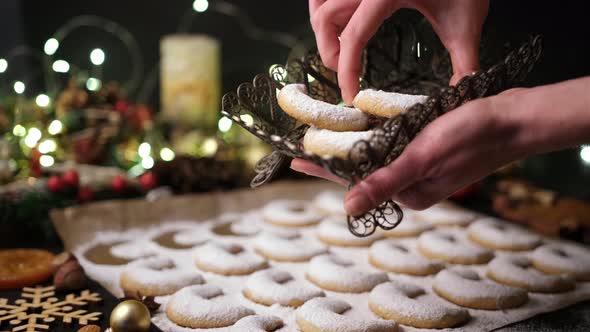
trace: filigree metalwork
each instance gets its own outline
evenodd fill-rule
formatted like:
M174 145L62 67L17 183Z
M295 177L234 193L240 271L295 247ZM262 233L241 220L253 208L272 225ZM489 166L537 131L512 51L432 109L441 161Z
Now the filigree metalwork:
M275 66L268 75L262 74L255 77L252 83L244 83L239 86L236 93L230 92L222 98L222 113L273 147L275 152L261 160L255 169L258 174L251 184L254 188L268 182L287 158L303 158L323 167L331 172L353 184L396 159L413 138L429 123L441 115L454 109L471 100L498 93L519 84L539 59L542 47L542 39L538 36L531 39L516 50L507 55L503 61L484 71L477 72L460 80L455 86L432 89L433 85L426 84L419 78L412 87L399 85L400 65L395 63L390 65L396 72L379 73L371 62L371 57L377 54L390 61L400 61L395 54L387 54L384 42L372 42L366 51L367 57L366 83L367 87L418 93L430 92L426 102L411 107L407 112L391 119L382 119L374 129L373 138L356 142L346 158L325 158L304 150L300 142L308 127L304 124L299 124L280 109L276 97L277 92L286 84L295 83L305 84L313 98L333 103L340 101L340 96L335 73L324 67L317 53L311 53L300 60L292 61L283 66ZM348 218L350 231L357 236L368 236L378 228L391 229L401 222L403 214L396 202L388 201L367 214ZM253 115L254 122L245 122L243 114ZM397 47L391 47L388 51L395 53ZM378 37L388 32L383 28Z

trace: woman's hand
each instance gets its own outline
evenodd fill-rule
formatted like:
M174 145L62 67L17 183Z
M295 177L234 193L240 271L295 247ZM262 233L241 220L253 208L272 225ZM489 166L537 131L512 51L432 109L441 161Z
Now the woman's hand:
M338 72L338 79L344 101L350 104L358 90L361 54L363 49L385 19L401 8L412 8L421 12L431 23L435 31L450 54L454 73L450 84L454 84L462 77L478 69L481 28L488 11L488 0L325 0L309 0L310 19L315 34L319 52L323 62L329 68Z
M533 154L557 150L590 142L590 85L590 77L529 89L513 89L499 95L472 101L438 118L421 131L397 159L387 166L378 170L354 186L346 196L345 207L350 215L359 215L377 206L382 202L391 198L413 209L424 209L446 198L459 189L489 174L507 163ZM294 170L346 184L339 178L320 167L303 160L294 159L291 166Z

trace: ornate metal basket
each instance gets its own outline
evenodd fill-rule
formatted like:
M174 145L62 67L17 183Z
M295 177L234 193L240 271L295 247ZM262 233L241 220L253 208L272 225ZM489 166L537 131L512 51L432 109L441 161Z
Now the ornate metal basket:
M274 152L260 160L255 167L257 175L251 182L251 187L257 187L267 182L275 175L281 164L291 158L301 158L311 161L353 184L364 178L377 169L387 165L400 155L409 142L429 123L439 116L471 100L498 93L519 84L530 71L541 55L542 43L540 36L533 37L519 48L511 52L500 62L486 70L477 72L464 78L453 87L446 86L450 71L448 55L433 57L427 70L418 67L406 68L400 56L401 38L395 26L385 24L369 44L364 55L364 69L362 86L389 91L426 94L430 96L425 103L415 105L405 113L391 119L380 119L376 122L372 139L356 142L346 159L335 157L327 158L305 151L300 142L308 127L299 123L281 110L277 102L277 93L285 84L296 83L305 84L311 97L332 103L339 103L340 95L335 73L325 67L317 53L310 53L300 60L291 61L284 66L276 66L267 74L258 74L251 83L242 83L236 91L223 95L221 113L273 147ZM379 227L386 230L392 229L400 223L403 217L402 211L396 203L390 200L362 216L348 217L349 230L356 236L369 236ZM247 121L243 114L250 114L255 122Z

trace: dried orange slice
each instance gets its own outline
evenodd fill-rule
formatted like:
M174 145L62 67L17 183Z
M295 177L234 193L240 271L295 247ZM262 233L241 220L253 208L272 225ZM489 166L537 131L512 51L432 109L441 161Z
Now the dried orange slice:
M20 288L35 285L44 281L53 275L54 268L51 263L55 256L50 252L45 250L31 249L11 249L9 250L0 250L0 290Z

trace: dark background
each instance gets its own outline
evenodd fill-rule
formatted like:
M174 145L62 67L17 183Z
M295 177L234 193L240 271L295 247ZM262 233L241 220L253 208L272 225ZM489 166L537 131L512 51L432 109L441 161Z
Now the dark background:
M57 0L53 1L15 0L1 0L0 5L0 57L5 57L9 50L23 43L41 51L45 42L65 22L78 15L95 15L105 17L126 27L137 38L144 60L144 72L148 78L151 71L157 73L160 37L175 31L186 13L192 11L192 0L154 1L124 0L82 1ZM546 46L541 61L530 76L527 85L547 84L590 74L590 63L588 56L590 49L590 26L584 1L525 1L493 0L485 30L497 39L517 44L532 34L543 34ZM247 34L240 20L208 10L204 13L194 13L190 31L209 34L222 40L223 91L229 91L242 82L250 80L255 74L266 71L271 64L284 62L291 52L290 48L267 40L254 40ZM585 185L590 174L590 168L581 161L578 147L568 150L528 159L525 163L526 176L538 183L586 199L590 199L590 187ZM225 1L240 7L258 29L289 33L308 47L313 47L314 43L308 17L307 1L239 0ZM83 28L63 41L55 58L63 58L81 68L88 69L92 67L88 59L88 52L95 47L102 47L107 53L103 74L105 79L126 80L129 76L129 68L133 65L124 48L117 40L97 30ZM19 58L10 62L9 69L0 79L1 94L10 93L11 82L17 79L25 79L39 83L38 63L33 58ZM158 85L147 89L150 103L158 108ZM40 84L27 84L27 93L32 95L42 89ZM210 0L210 8L217 1Z

